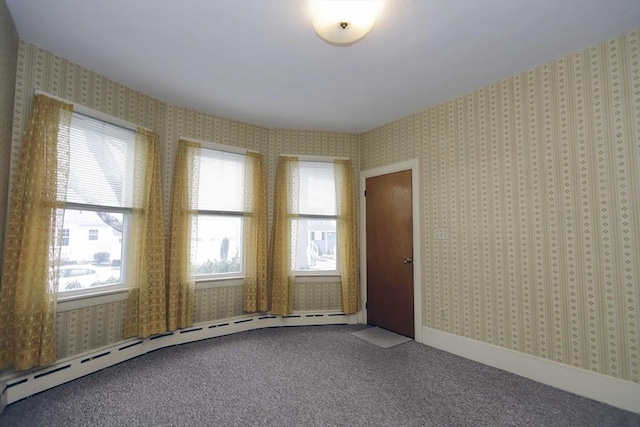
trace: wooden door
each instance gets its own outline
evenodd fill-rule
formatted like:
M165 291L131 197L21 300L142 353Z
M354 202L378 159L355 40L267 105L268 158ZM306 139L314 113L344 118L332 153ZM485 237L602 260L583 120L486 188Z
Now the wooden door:
M367 323L413 338L415 335L414 326L413 257L412 170L398 172L369 178L366 179L366 221L367 299Z

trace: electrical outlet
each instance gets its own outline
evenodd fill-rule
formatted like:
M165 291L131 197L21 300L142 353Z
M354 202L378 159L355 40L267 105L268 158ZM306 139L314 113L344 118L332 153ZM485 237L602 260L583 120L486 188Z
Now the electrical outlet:
M445 228L436 228L435 231L435 239L438 240L447 240L448 238L448 230Z

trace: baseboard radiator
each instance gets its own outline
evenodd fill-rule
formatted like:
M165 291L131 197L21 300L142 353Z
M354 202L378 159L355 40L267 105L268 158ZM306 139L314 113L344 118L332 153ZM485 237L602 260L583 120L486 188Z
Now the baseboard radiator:
M13 374L0 379L0 414L7 405L54 387L155 350L170 346L222 336L251 330L276 327L325 325L357 323L355 316L337 312L299 312L285 316L265 315L245 316L214 322L201 323L189 328L161 334L144 339L131 339L76 356L60 360L48 367L30 371Z

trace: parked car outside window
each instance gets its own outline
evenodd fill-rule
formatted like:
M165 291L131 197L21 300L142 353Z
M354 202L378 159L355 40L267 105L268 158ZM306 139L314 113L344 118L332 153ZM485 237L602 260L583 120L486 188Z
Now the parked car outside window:
M96 269L90 265L66 265L59 268L60 272L58 290L70 290L86 288L101 284Z

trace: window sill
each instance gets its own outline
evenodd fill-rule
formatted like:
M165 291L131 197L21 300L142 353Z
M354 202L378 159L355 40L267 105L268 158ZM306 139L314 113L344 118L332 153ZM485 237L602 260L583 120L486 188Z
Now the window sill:
M244 283L244 276L228 277L210 278L196 279L196 283L195 286L196 290L201 289L206 289L222 287L238 286L242 286Z
M303 274L305 275L296 274L295 278L297 283L337 283L341 282L341 276L336 274L330 275L320 275L316 274L310 275Z
M90 294L86 294L65 296L59 296L57 304L57 312L64 312L83 308L93 306L107 304L119 301L125 301L128 297L128 288L118 288L109 290L99 291Z
M196 281L196 289L205 289L221 287L238 286L242 286L244 283L244 277L224 277L226 278L205 279ZM323 275L315 274L311 275L301 274L303 275L297 274L295 278L296 283L337 283L341 282L341 275Z

